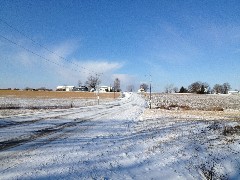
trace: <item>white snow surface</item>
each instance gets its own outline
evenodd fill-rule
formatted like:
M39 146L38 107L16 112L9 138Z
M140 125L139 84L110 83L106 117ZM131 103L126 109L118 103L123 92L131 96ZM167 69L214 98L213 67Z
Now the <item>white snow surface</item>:
M215 179L240 179L240 143L239 134L234 134L225 136L221 133L225 126L234 126L239 125L239 122L190 120L171 118L166 118L159 116L147 116L143 114L147 106L145 100L140 95L133 93L125 93L125 97L112 102L108 102L100 105L65 109L46 110L41 112L16 115L0 118L0 138L1 143L0 156L0 179L120 179L206 179L211 176Z

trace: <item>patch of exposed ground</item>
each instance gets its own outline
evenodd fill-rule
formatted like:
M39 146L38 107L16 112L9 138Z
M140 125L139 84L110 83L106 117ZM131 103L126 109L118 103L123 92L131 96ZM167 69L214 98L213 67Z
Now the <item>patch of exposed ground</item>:
M64 98L81 99L81 98L86 99L92 99L97 98L97 93L93 92L83 92L73 91L69 92L63 91L30 91L12 90L0 90L0 97L5 97L24 98L45 98L50 99L55 98L60 99ZM110 98L116 98L120 97L121 93L117 93L99 93L100 98L105 98L103 99Z

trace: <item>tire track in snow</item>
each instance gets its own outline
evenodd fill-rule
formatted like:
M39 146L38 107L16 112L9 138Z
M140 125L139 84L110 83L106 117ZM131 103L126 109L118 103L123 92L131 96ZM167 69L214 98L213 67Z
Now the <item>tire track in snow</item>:
M97 109L98 110L89 116L85 116L81 118L77 118L73 120L75 121L64 123L54 125L56 126L43 128L33 132L27 135L23 135L19 137L2 141L0 141L0 151L3 150L20 145L21 145L27 142L32 141L40 137L50 135L61 130L66 127L75 126L76 122L88 121L94 119L105 116L109 116L112 111L113 111L112 108L118 108L120 107L119 103L113 103L115 104L106 105L102 107L96 107ZM37 122L45 120L46 121L53 119L60 119L68 116L72 116L80 113L77 111L81 111L81 113L90 112L88 111L93 111L95 110L92 107L88 108L75 108L66 112L57 113L52 115L35 119L35 118L30 116L30 120L19 120L13 124L4 127L6 128L10 128L14 127L17 128L23 126L21 125L30 124L37 123ZM130 103L129 102L129 101L124 102L124 104ZM113 114L116 112L112 113ZM25 116L24 119L26 118Z
M9 159L15 159L16 157L23 156L43 145L45 145L57 139L62 138L68 138L69 135L68 132L73 131L77 128L81 128L77 125L80 123L88 122L92 120L102 119L106 117L112 116L117 113L120 113L128 109L128 106L125 107L125 105L131 103L131 99L126 99L121 105L118 103L113 103L109 105L108 104L101 107L96 107L97 111L87 116L84 116L84 114L81 118L77 118L74 120L79 122L72 122L59 124L54 127L48 128L40 129L33 134L26 138L21 139L21 138L17 141L13 139L7 142L1 142L1 151L5 151L6 149L15 147L21 145L22 147L21 146L22 151L14 151L10 152L10 150L7 154L7 159L5 155L1 156L1 163L5 164L7 161L10 166L7 167L3 172L8 170L10 168L15 167L21 164L22 162L13 163L13 165L10 165ZM73 112L60 114L62 115L57 114L57 116L51 116L51 118L49 119L56 118L64 118L62 117L68 118L68 116L77 115L79 114L78 109L73 109ZM34 143L37 139L41 139L39 138L43 139L41 143ZM94 126L97 122L95 121L90 125ZM94 111L92 107L88 110ZM70 127L74 127L72 126L77 126L73 129ZM48 120L48 118L44 118L44 120ZM70 128L70 130L66 130L66 128ZM89 124L88 126L85 130L89 128ZM87 112L89 111L87 110L83 112ZM22 145L26 144L27 145L23 146ZM36 123L37 121L33 122Z

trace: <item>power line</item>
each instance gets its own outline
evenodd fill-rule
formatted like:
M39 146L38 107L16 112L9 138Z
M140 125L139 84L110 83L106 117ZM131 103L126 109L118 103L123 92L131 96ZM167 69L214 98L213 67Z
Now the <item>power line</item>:
M16 31L23 36L31 41L35 44L39 46L49 52L57 56L61 59L65 61L69 61L67 62L71 63L76 66L85 70L86 71L94 73L98 73L97 72L90 70L89 70L84 67L77 65L79 64L74 63L71 61L57 54L53 51L49 49L43 45L34 40L30 37L28 36L24 33L11 25L7 22L0 18L1 23L2 22L12 29ZM34 53L32 52L28 49L23 47L23 46L13 42L13 41L10 40L2 36L0 36L7 40L14 44L15 44L24 49L34 54ZM40 57L42 55L37 55L35 52L35 56L36 55ZM45 60L47 59L45 58L44 58ZM43 58L42 56L41 58Z
M0 34L0 37L17 46L27 51L28 52L33 54L43 59L48 62L52 63L61 67L67 68L65 66L55 62L41 55L40 55L37 53L23 46L22 45L15 42ZM75 69L71 68L71 70L73 70L77 72L82 72Z

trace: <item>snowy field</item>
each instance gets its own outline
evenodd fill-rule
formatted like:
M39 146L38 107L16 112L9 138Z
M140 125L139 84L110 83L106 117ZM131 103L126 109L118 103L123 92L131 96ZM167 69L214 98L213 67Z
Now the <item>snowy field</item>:
M147 109L147 102L138 94L125 93L125 97L117 100L101 102L100 105L85 104L82 99L72 103L79 106L66 107L63 103L61 108L40 108L11 109L11 111L1 110L0 125L0 179L126 179L240 179L240 117L237 108L232 109L234 113L226 112L218 112L186 110ZM25 108L31 103L24 99L15 99L12 103L23 105L22 101L26 103ZM35 104L46 104L43 106L50 106L51 99L40 102L35 100ZM12 101L1 98L1 105ZM69 102L64 101L68 106ZM155 97L157 101L162 102Z
M96 105L99 103L98 102L97 98L93 99L88 99L62 98L61 99L57 98L29 98L9 97L0 97L0 118L2 117L28 113L32 112L33 113L41 111L43 111L51 109L66 109L74 107L83 107ZM111 101L111 99L104 98L106 99L100 99L99 102L104 103Z
M213 111L218 110L228 110L226 109L235 110L240 110L240 95L220 94L188 94L175 93L171 94L153 94L152 100L153 106L164 109L173 109L171 108L180 109L185 109L210 111L213 110Z

